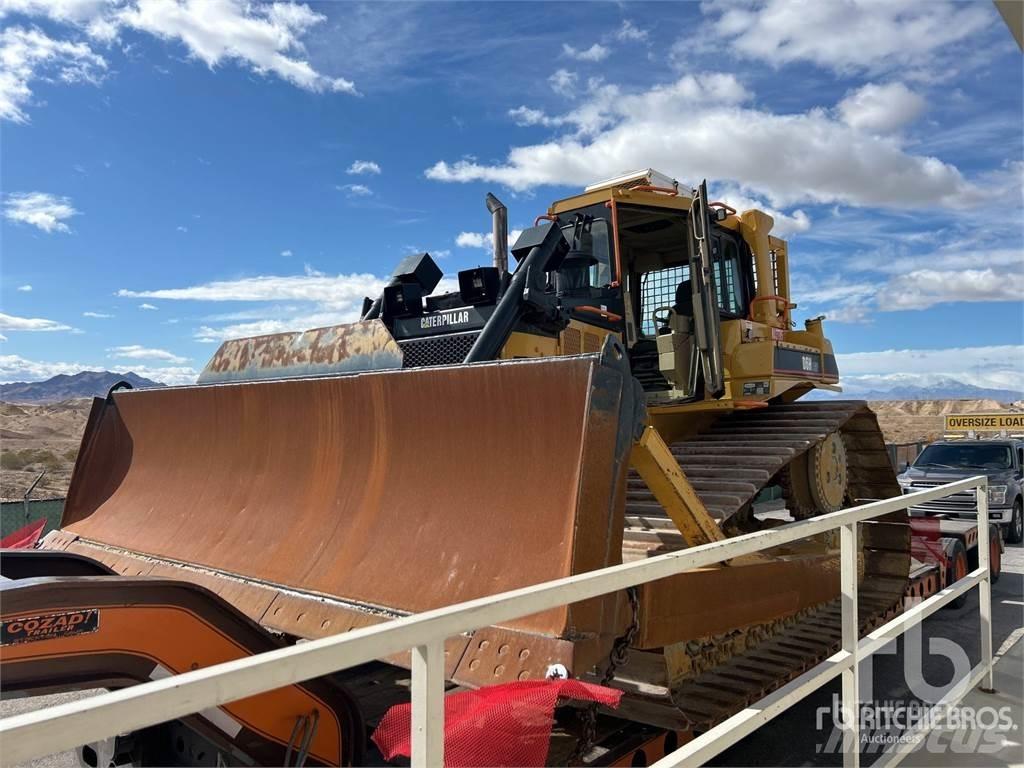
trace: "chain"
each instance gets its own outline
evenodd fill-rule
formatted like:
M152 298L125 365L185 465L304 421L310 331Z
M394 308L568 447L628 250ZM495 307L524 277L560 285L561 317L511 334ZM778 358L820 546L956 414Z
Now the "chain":
M636 587L631 587L626 590L631 612L631 621L625 632L615 640L609 655L609 662L605 672L600 681L600 685L607 686L613 681L617 671L628 659L630 649L639 630L639 605ZM573 751L568 760L569 765L583 764L584 757L591 751L596 740L596 729L598 705L595 701L587 707L581 717L581 734Z

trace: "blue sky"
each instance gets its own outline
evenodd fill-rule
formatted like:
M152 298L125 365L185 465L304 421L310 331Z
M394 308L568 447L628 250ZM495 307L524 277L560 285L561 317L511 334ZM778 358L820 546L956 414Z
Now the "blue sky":
M85 369L132 370L172 384L192 381L223 338L349 322L403 255L427 249L449 275L487 260L485 193L492 190L509 205L513 228L526 226L548 203L598 179L649 165L692 185L707 176L715 197L771 212L789 244L798 319L825 313L848 389L930 382L949 375L975 384L1019 389L1024 361L1024 230L1021 54L991 3L921 2L719 3L267 4L206 0L0 0L0 113L2 224L0 380L28 380Z

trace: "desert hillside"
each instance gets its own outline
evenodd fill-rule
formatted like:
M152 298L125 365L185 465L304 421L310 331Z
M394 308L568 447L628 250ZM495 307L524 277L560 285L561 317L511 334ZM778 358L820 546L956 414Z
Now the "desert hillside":
M0 402L0 492L5 499L20 499L40 471L47 470L32 497L62 496L66 493L72 469L91 404L91 399L78 399L43 405L22 405Z
M977 413L1007 411L1024 411L1024 403L1006 404L988 399L976 400L911 400L877 401L871 402L871 407L876 413L887 443L909 443L921 441L930 441L941 437L944 429L944 416L952 414Z
M43 405L0 403L0 489L4 498L19 499L41 470L47 470L33 496L37 498L49 496L62 496L66 493L72 469L91 403L90 399L77 399ZM955 413L972 413L1005 410L1024 411L1024 403L1009 405L986 399L974 400L912 400L878 401L871 404L877 415L887 443L909 443L935 439L943 433L943 415Z

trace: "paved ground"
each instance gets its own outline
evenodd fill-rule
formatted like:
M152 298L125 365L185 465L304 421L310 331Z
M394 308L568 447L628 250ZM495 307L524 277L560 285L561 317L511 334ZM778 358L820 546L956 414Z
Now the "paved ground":
M1003 576L993 588L993 626L994 648L1001 650L1002 660L998 663L997 694L971 693L964 704L976 707L1009 707L1014 729L990 729L996 733L982 744L971 746L970 737L978 729L949 729L936 736L939 753L926 742L919 753L909 757L904 764L920 766L1014 766L1022 764L1022 658L1024 627L1024 550L1020 545L1009 547L1004 555ZM839 690L838 683L817 692L716 759L713 764L724 766L841 766L842 755L830 748L829 740L833 737L831 705ZM963 609L944 609L923 622L923 638L951 641L964 650L972 665L979 660L979 633L977 615L977 594L975 589ZM900 706L916 700L907 679L914 680L914 663L908 664L902 639L896 655L880 655L873 668L874 699ZM940 688L952 679L953 664L941 654L925 654L920 665L926 683ZM5 716L79 698L86 694L61 695L0 702L0 715ZM61 753L32 763L33 768L68 768L78 765L73 753ZM871 765L889 731L875 732L876 741L863 746L862 765ZM911 669L911 675L905 674L905 665Z
M908 757L904 764L923 766L1019 766L1024 764L1024 750L1021 745L1024 728L1020 705L1024 686L1021 659L1024 618L1024 547L1009 544L1003 558L1003 575L993 587L993 648L1001 650L996 696L974 691L963 705L999 707L1009 706L1010 728L987 729L984 743L971 745L979 730L975 728L955 728L940 734L937 750L928 751L929 742L922 747L925 751ZM955 646L963 650L972 666L980 660L977 591L973 589L964 608L941 610L924 621L921 632L926 644L917 664L913 650L923 645L911 636L911 654L906 653L906 640L899 640L897 654L880 656L872 665L873 700L897 716L910 712L919 698L911 689L921 688L912 681L923 676L925 682L939 690L953 679L954 665L941 651L957 656ZM723 766L842 766L842 754L835 748L832 715L833 698L839 696L839 681L812 694L766 726L718 757L712 764ZM868 736L874 740L862 745L861 765L869 766L897 731L878 729ZM927 643L939 643L929 650ZM861 681L863 699L865 679Z

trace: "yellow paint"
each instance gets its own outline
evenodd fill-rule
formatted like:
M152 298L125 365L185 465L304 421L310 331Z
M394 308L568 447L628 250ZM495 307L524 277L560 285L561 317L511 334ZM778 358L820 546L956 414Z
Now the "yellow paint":
M1024 430L1024 413L1000 413L976 414L957 414L945 416L945 432L966 432L971 431L982 432L986 431L995 432L1006 430Z
M688 546L696 546L726 539L725 535L706 509L657 429L649 425L633 447L630 460L631 465L641 476L650 490L680 531Z
M760 300L753 302L749 318L723 320L721 327L722 351L726 388L725 396L715 401L674 402L670 396L654 395L647 397L652 420L664 434L679 435L688 433L693 427L685 421L699 415L701 421L732 409L770 400L793 401L815 388L839 391L837 377L824 375L824 357L833 354L832 344L824 336L822 318L808 320L802 330L791 327L791 311L797 306L791 299L787 241L770 234L774 223L771 216L759 210L748 210L716 222L717 226L738 232L751 250ZM676 212L689 210L693 199L687 194L670 195L666 193L607 187L565 198L551 203L547 214L557 216L586 207L614 202L620 205L639 205ZM595 333L602 339L610 330L574 319L557 339L536 339L525 334L513 334L503 353L503 357L576 354L595 350L585 348L582 340ZM817 354L821 362L822 375L776 372L774 363L777 346ZM751 395L743 395L744 384L756 384L761 391L767 381L767 392Z

